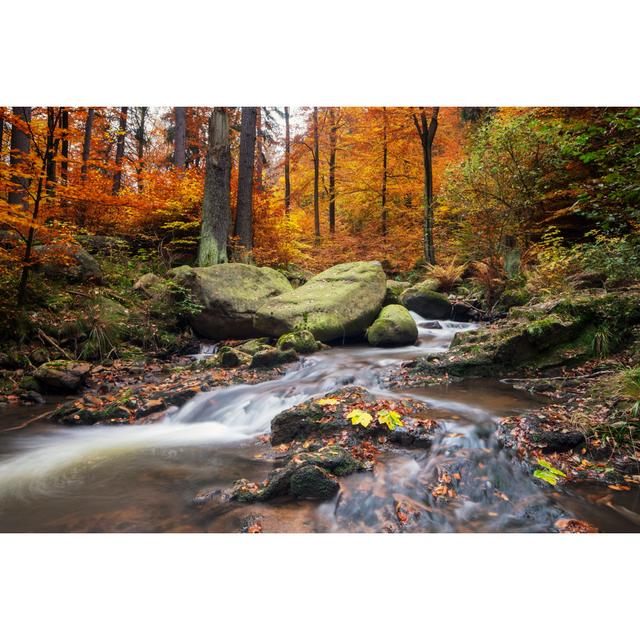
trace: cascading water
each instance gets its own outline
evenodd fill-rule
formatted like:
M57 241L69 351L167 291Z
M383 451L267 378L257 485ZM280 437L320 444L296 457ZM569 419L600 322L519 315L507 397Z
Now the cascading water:
M429 352L446 350L455 332L471 329L476 325L441 321L437 324L413 314L420 331L417 345L387 350L352 344L320 352L294 365L282 378L254 385L238 385L202 393L160 422L142 425L59 428L48 425L19 434L1 434L0 446L0 531L238 531L242 518L258 511L272 531L380 531L394 518L393 507L404 500L414 506L410 531L548 531L559 516L566 513L560 493L540 488L520 465L497 448L492 435L499 417L537 406L534 398L493 381L473 381L396 393L380 387L379 374L388 366ZM384 456L373 473L358 474L342 479L343 490L336 499L320 504L312 502L245 506L219 502L199 511L191 504L193 495L204 488L225 489L238 477L262 479L272 467L257 445L257 436L268 433L273 416L316 395L324 394L348 384L359 385L384 396L412 396L430 404L434 418L445 424L445 431L428 452L407 452ZM444 473L460 474L468 484L459 490L464 499L447 504L437 499L430 490ZM619 517L611 527L624 530L628 521ZM563 500L576 508L576 497Z

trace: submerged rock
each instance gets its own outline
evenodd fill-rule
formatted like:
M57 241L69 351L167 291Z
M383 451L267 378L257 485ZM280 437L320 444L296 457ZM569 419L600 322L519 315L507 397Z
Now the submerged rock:
M323 447L313 452L294 452L289 458L286 464L270 473L265 481L261 484L242 479L235 482L231 491L230 499L239 502L252 502L269 500L277 497L290 496L297 498L329 499L340 489L337 477L369 469L368 465L355 458L348 450L339 446L333 445Z
M294 497L299 498L328 499L338 492L340 486L336 478L321 467L314 465L306 465L295 470L292 475L290 481L290 492Z
M379 262L354 262L337 265L313 277L301 287L273 298L266 302L258 311L255 318L255 330L261 334L277 337L301 328L309 330L317 340L326 341L362 336L379 311L386 293L386 277Z
M168 275L179 285L185 288L190 294L195 303L203 308L189 319L191 326L198 335L211 339L240 338L249 338L265 335L254 327L254 318L258 309L271 299L292 290L291 285L285 277L274 269L238 263L231 263L195 268L184 266L169 271Z
M375 321L367 330L367 337L368 341L372 346L387 347L401 346L414 344L418 337L418 331L417 326L413 318L404 306L393 304L384 307Z

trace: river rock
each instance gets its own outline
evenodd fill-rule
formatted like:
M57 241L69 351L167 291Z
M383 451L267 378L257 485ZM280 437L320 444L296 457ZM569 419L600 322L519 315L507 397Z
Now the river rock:
M90 364L85 362L66 360L58 360L49 362L40 366L34 373L34 378L47 387L68 392L74 392L83 384L85 379L91 368Z
M301 354L307 354L317 351L321 346L310 331L306 330L301 330L285 334L280 337L277 342L277 347L282 350L287 350L292 349Z
M210 339L243 338L257 337L265 334L254 328L254 317L258 309L274 297L292 291L292 287L286 278L274 269L238 263L232 263L195 268L184 266L172 270L167 274L175 281L189 291L195 302L202 306L202 310L191 317L189 321L195 332L201 336Z
M340 485L335 477L320 467L315 465L305 465L293 472L290 481L290 491L293 496L297 498L328 499L338 492Z
M372 346L389 347L401 346L414 344L418 336L418 331L417 326L413 318L407 309L401 305L393 304L384 307L375 321L367 330L367 337L368 341Z
M386 277L379 262L355 262L336 265L315 276L299 288L270 299L257 311L254 324L256 331L261 334L277 337L300 328L309 330L317 340L326 341L362 336L379 312L386 293Z
M383 305L398 304L400 303L400 295L412 285L408 282L391 280L387 280L386 287L386 293Z
M437 285L437 281L427 280L419 284L413 286L403 292L400 299L402 304L408 309L417 313L425 318L431 319L442 320L451 319L453 314L453 306L446 296L435 291Z
M239 350L229 347L223 347L219 352L218 356L221 366L228 368L232 368L251 363L252 359L250 355Z
M250 363L251 368L273 367L292 362L295 362L298 358L297 354L293 349L283 350L272 347L268 347L256 352L252 357Z

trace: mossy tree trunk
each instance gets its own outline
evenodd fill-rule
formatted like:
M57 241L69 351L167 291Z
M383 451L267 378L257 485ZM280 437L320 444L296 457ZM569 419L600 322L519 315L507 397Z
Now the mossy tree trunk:
M199 266L207 266L227 262L227 239L231 221L230 198L231 153L230 148L229 121L227 109L223 107L215 107L209 119L209 139L206 162L204 194L198 260Z

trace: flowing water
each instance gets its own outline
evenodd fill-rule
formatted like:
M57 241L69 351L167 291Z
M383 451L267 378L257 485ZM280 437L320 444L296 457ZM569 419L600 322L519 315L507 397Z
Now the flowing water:
M381 387L379 379L386 367L428 352L445 350L456 332L473 328L470 324L441 322L439 327L414 314L419 326L419 340L416 346L392 349L378 349L360 345L339 346L303 359L281 378L255 385L238 385L202 393L158 423L121 426L60 427L37 423L21 431L0 433L0 531L27 532L105 531L170 532L184 531L237 532L250 519L259 518L265 531L488 531L549 531L559 517L575 517L588 520L603 531L640 531L639 498L637 489L618 496L596 485L567 490L539 486L523 466L496 445L494 434L499 418L539 406L536 398L495 381L474 380L394 393ZM314 396L324 394L348 384L357 384L386 397L415 397L431 406L431 416L446 427L429 451L385 452L373 473L360 473L341 479L342 491L332 500L324 502L282 500L264 504L242 505L226 502L217 496L240 476L260 482L275 465L269 449L258 437L269 432L270 420L280 412ZM466 483L455 500L433 498L432 491L442 473L460 474ZM195 504L192 497L199 492L213 492L214 498L204 504ZM397 518L398 508L411 514L402 525ZM5 425L10 416L5 412L0 418Z

